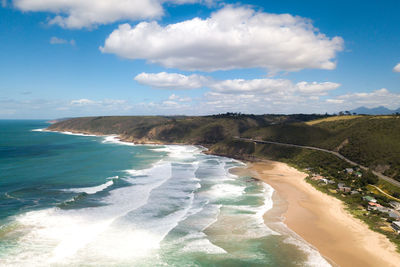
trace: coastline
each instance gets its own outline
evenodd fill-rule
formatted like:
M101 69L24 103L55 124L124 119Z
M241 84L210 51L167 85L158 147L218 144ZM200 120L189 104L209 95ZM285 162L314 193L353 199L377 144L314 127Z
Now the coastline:
M247 168L237 169L233 172L243 175L250 175L272 186L275 190L273 208L264 215L264 220L267 225L278 232L284 222L289 228L318 250L332 265L347 266L397 266L395 262L400 262L400 254L396 252L396 247L385 236L370 230L366 224L355 218L345 210L344 204L339 200L317 190L303 179L308 175L280 162L264 161L263 162L247 163Z
M344 204L339 200L317 190L304 179L307 175L281 162L267 161L260 161L254 158L245 158L229 155L220 155L204 150L203 153L226 157L234 158L246 163L246 166L233 168L230 170L233 174L251 176L268 184L274 188L273 201L273 207L264 214L264 223L273 230L285 234L298 235L321 254L332 266L397 266L395 262L400 262L400 254L396 252L396 247L385 236L370 230L366 224L355 218L345 210ZM63 131L50 129L44 131L81 135L112 136L120 142L142 145L197 145L195 144L158 142L147 140L133 140L120 135L111 135L84 131L68 130ZM369 243L374 245L368 247Z

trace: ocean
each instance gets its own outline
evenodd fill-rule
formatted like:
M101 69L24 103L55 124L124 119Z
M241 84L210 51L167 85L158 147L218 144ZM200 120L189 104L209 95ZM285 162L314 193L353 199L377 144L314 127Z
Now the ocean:
M136 145L119 141L116 136L93 136L41 131L49 125L45 121L0 120L0 266L321 266L330 266L320 254L294 234L277 232L264 225L263 214L273 207L272 197L273 189L268 185L249 177L239 177L229 173L230 169L244 164L233 159L203 154L204 147L172 145L164 146Z

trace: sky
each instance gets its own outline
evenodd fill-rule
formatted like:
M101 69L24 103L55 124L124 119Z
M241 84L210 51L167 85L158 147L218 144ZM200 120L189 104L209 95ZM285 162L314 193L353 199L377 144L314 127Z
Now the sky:
M277 1L167 0L1 0L0 15L0 119L46 119L83 116L112 115L205 115L229 112L261 114L274 113L335 113L363 106L370 107L384 106L391 109L400 108L400 1L346 0L283 0Z

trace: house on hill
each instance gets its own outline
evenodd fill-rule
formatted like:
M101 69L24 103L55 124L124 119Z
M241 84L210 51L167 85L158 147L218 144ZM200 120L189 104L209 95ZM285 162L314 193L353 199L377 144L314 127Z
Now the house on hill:
M393 218L397 220L399 220L400 218L400 213L394 210L390 210L388 213L389 217Z
M314 174L311 178L311 180L316 181L318 181L324 178L324 177L320 175L316 175Z
M344 183L338 183L338 189L339 191L347 193L351 191L351 188L346 186Z
M377 203L377 200L374 198L370 196L363 196L363 200L366 201L374 203Z
M391 201L390 203L389 201L389 205L396 210L400 210L400 202L395 201Z
M384 211L381 209L384 208L383 206L377 203L371 202L369 202L368 205L367 210L372 211L370 210L382 211L380 212Z
M328 179L324 178L320 179L319 178L319 183L322 183L326 185L327 183L328 185Z
M400 233L400 221L393 221L391 225L392 229L394 230L398 233Z

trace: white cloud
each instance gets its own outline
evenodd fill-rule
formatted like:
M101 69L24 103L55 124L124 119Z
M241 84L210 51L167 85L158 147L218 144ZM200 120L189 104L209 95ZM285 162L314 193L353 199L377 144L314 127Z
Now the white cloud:
M171 73L162 72L158 73L142 73L138 75L133 79L140 83L146 85L153 87L164 89L175 89L179 90L200 88L206 84L208 79L206 77L194 74L189 76L184 75L176 73Z
M237 79L231 80L225 80L216 82L211 85L210 88L217 92L226 93L257 93L262 94L275 93L281 91L288 91L293 89L293 85L290 80L276 79L255 79L251 80Z
M305 81L295 84L291 81L286 79L272 79L268 78L258 79L249 79L251 80L239 79L217 80L207 77L194 74L189 76L181 74L161 72L162 73L142 73L133 78L137 81L142 84L157 88L166 89L175 89L179 90L194 89L205 87L209 88L217 92L229 94L243 93L260 94L278 94L284 92L298 93L303 95L316 96L326 95L326 93L339 87L340 83L326 82L319 83L317 82L305 82Z
M180 4L200 2L208 3L210 1L192 0L112 0L25 0L13 0L14 6L23 11L46 12L54 13L57 15L49 20L49 24L56 24L65 28L76 28L91 27L103 24L113 23L117 21L126 20L137 20L161 17L164 13L162 3L167 2L171 2L176 4Z
M67 40L61 38L55 37L51 37L50 42L50 44L66 44L67 42Z
M369 108L380 106L384 106L388 108L395 109L400 108L400 94L391 92L385 88L384 88L370 92L352 93L337 96L336 98L327 100L328 103L343 104L343 108L356 108L360 106L365 106Z
M214 13L207 19L196 18L178 23L162 26L155 22L142 22L133 27L128 24L122 24L107 37L104 46L99 49L105 53L113 53L124 58L135 59L144 59L152 63L156 63L169 68L176 68L186 70L196 70L209 71L259 67L274 71L282 70L295 71L308 68L315 69L334 69L336 65L335 58L337 52L343 50L343 39L339 37L330 38L316 30L308 19L286 14L281 15L258 12L248 7L241 7L225 6L224 8Z
M339 109L331 105L327 105L325 101L320 99L320 97L326 95L332 90L338 88L341 84L329 82L304 82L294 83L287 79L272 79L268 78L260 79L239 79L217 80L199 75L193 76L189 76L173 73L171 74L163 72L162 75L154 74L145 75L141 74L143 84L149 85L154 87L164 83L166 89L174 89L177 85L181 89L185 89L184 85L191 85L186 89L205 88L211 89L202 98L188 99L179 96L175 94L171 94L168 99L159 103L143 103L143 109L153 113L152 109L165 112L169 114L209 114L232 111L238 111L248 113L281 113L304 112L319 112L323 113L327 111L335 112ZM344 100L333 100L326 101L331 104L335 103L337 104L344 103ZM174 82L184 80L184 83L180 82L176 85ZM162 79L154 79L154 77L162 77ZM179 77L179 79L174 79L174 77Z
M7 6L7 0L1 0L1 4L3 8L6 8Z
M69 44L73 46L77 45L76 44L75 40L73 40L73 39L69 41L65 39L56 37L51 37L49 42L54 45L55 44Z
M92 100L86 99L79 99L77 100L73 100L69 103L72 105L92 105L97 103L97 102Z
M167 106L174 106L178 105L178 103L174 101L166 100L167 101L163 101L162 103Z
M69 102L70 106L89 107L95 107L103 109L117 109L126 110L129 106L127 101L126 100L112 99L107 99L96 101L97 100L83 99L76 99L78 100L73 100Z
M173 94L171 95L170 95L168 99L170 100L174 100L179 99L179 96L178 96L174 94Z
M398 63L393 69L394 72L400 72L400 63Z
M340 104L344 103L344 100L342 99L327 99L326 102L336 104Z
M296 86L299 92L303 94L321 95L325 95L330 91L338 88L340 85L339 83L327 82L320 83L314 82L310 83L306 82L303 81L296 84Z
M181 97L177 95L173 94L169 96L168 100L178 101L181 102L189 102L193 100L189 97Z

